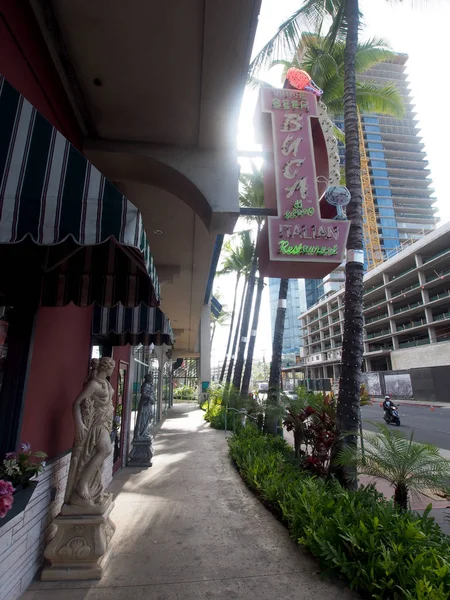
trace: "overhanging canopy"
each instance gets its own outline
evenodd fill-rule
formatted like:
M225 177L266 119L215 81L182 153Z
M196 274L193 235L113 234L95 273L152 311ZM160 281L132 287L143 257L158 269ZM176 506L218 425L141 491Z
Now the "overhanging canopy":
M79 306L86 306L97 303L103 306L114 306L120 302L125 306L135 306L142 302L149 306L159 305L159 284L139 211L25 99L0 75L0 259L2 266L0 289L3 303L13 303L24 290L23 280L38 281L41 286L41 306L63 306L71 302Z
M95 307L93 316L92 333L94 340L99 343L104 340L116 346L129 344L133 346L140 344L147 346L151 344L158 346L165 344L169 346L174 344L172 328L169 320L159 308L151 308L143 304L133 308L125 308L120 304L112 308Z

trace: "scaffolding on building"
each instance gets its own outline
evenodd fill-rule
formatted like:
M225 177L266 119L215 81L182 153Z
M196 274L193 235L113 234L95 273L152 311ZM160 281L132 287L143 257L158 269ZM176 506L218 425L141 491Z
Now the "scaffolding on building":
M377 266L383 262L383 256L381 247L374 201L372 191L368 161L363 133L361 116L358 110L358 125L361 173L361 180L363 200L362 204L363 208L363 231L366 254L367 268L368 271Z

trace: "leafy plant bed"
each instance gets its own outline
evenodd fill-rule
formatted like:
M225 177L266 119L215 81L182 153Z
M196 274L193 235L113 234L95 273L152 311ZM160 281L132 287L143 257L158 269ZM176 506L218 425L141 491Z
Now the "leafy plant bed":
M319 560L323 573L346 580L351 588L361 593L365 598L393 600L447 600L450 596L450 538L444 535L434 520L428 516L429 510L422 516L410 511L399 511L371 486L352 492L345 491L336 481L325 481L301 469L292 449L280 438L262 435L254 427L246 427L229 439L230 452L244 480L260 499L288 528L293 538L312 553Z

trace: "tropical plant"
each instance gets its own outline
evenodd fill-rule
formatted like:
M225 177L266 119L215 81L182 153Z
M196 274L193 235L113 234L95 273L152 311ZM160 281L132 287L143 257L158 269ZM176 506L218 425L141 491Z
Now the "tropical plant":
M340 451L337 458L340 465L352 464L359 473L368 475L386 480L394 487L394 502L397 507L403 510L407 510L410 493L415 494L429 490L438 493L448 491L450 483L450 462L441 456L438 448L433 445L414 442L414 433L407 439L399 431L390 429L384 424L374 423L378 429L377 433L367 432L363 433L364 445L364 454L359 447L357 454L344 446Z
M182 385L175 388L173 393L174 399L183 399L192 400L197 397L197 392L196 388L186 385Z
M283 424L288 431L293 431L294 437L294 449L296 458L302 458L304 467L315 474L323 477L328 474L331 447L334 441L335 435L336 413L334 399L331 394L309 392L303 387L298 390L297 399L293 400L289 399L287 404L286 415Z
M248 426L241 429L228 440L231 455L235 461L243 479L257 495L287 526L293 539L306 548L317 558L323 571L334 579L342 578L365 598L401 600L445 600L450 597L450 538L442 533L434 519L429 516L430 505L422 516L412 511L399 511L372 486L361 488L354 492L345 490L335 481L312 476L299 468L292 449L281 438L259 434L255 428Z
M251 372L251 363L253 359L252 354L250 357L250 366L245 379L247 383L242 391L241 386L244 367L245 353L247 342L256 277L256 273L258 266L258 253L255 251L253 260L248 279L247 291L245 299L236 360L235 370L233 378L233 386L244 394L248 394L248 385ZM259 209L264 207L264 183L262 170L258 168L251 162L252 173L242 173L239 178L240 188L239 200L240 206L244 208ZM257 247L260 229L263 221L263 217L249 217L252 221L256 220L257 227L255 247ZM261 297L256 301L260 306ZM263 288L259 288L259 292L261 296ZM256 321L256 327L259 316L259 309ZM255 349L253 344L252 352Z
M225 274L236 274L236 279L235 296L234 296L229 333L224 360L218 382L222 383L225 375L226 368L228 363L228 369L227 382L230 383L238 335L240 323L240 316L238 318L230 361L228 361L230 347L233 336L233 330L236 314L236 307L238 295L239 284L242 276L246 282L252 265L255 251L255 246L251 238L249 231L244 231L234 235L230 240L225 241L223 248L224 256L221 270L217 272L218 277ZM238 314L241 315L242 311L246 285L244 283L244 288L242 294L241 307Z

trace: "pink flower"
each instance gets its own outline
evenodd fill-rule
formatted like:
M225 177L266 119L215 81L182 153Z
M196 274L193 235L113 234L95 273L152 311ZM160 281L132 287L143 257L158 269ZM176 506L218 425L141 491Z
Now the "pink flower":
M13 494L15 490L10 481L0 480L0 498L4 496L9 496Z
M0 496L0 518L4 518L9 510L11 509L14 500L12 495L4 495Z
M27 453L29 453L31 450L31 444L27 442L25 442L21 444L21 448L22 452Z

